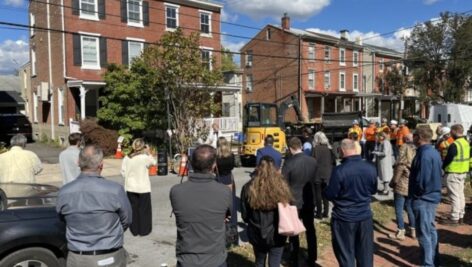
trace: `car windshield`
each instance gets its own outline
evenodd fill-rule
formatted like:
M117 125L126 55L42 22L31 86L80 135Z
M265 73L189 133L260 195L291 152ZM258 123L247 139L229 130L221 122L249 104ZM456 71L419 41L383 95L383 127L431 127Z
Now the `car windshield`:
M49 185L37 184L28 184L6 183L0 183L0 194L1 209L14 209L21 208L40 207L44 207L55 206L58 189L57 187Z

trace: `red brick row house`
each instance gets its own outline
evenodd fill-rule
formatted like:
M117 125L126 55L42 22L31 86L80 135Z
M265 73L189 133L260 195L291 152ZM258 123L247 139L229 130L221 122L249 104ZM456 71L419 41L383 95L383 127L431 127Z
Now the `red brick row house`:
M104 86L103 75L109 63L129 64L135 56L139 56L146 44L158 41L165 32L181 27L185 33L200 32L200 42L203 59L214 57L215 62L220 62L220 54L212 52L221 50L220 21L222 5L214 2L203 0L170 0L166 1L154 0L49 0L47 1L29 1L30 26L54 29L49 31L31 29L30 36L31 84L30 117L34 125L36 137L46 136L52 139L65 139L69 132L69 122L95 116L99 107L98 99Z
M323 112L365 111L371 102L376 103L376 113L368 116L380 116L379 102L382 95L381 87L378 82L384 67L389 62L401 62L402 54L389 49L380 49L371 47L367 49L360 39L351 42L348 37L348 31L344 30L340 32L340 38L311 31L292 28L290 24L290 18L285 14L280 25L267 25L242 48L241 66L244 70L243 81L243 102L259 102L280 103L292 95L297 95L301 104L301 109L305 120L312 121L319 119ZM286 120L295 120L294 115L290 113Z

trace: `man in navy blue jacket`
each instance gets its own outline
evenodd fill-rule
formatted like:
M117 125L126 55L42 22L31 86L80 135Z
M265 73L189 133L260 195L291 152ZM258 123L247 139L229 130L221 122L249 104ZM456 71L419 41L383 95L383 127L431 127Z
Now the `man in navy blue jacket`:
M435 220L437 206L441 199L441 169L442 163L440 155L431 145L432 131L429 127L418 127L413 136L415 145L417 146L417 153L412 163L409 181L409 196L412 200L413 211L415 215L417 236L422 253L421 266L438 266L438 237L434 222Z
M282 161L282 156L280 152L273 148L274 139L272 135L267 135L264 140L264 147L257 150L256 153L256 167L259 163L261 158L266 155L272 157L274 160L275 166L280 169Z
M327 199L333 202L332 222L331 223L333 250L340 266L356 266L369 267L373 266L373 226L372 213L370 205L372 196L377 192L377 173L375 167L371 164L362 160L361 156L357 154L355 142L349 139L344 139L341 144L341 150L343 159L341 164L336 167L333 171L328 185L324 192Z

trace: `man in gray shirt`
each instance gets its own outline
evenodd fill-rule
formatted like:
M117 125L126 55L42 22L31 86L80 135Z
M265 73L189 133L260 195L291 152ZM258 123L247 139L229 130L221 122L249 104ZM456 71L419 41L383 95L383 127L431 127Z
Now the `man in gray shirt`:
M80 173L80 169L78 163L80 148L79 149L81 138L81 133L71 133L68 138L69 142L69 147L60 153L59 158L60 169L61 169L63 180L63 185L67 184L77 178Z
M123 248L123 234L131 223L132 217L131 207L123 187L117 183L106 180L100 175L103 165L103 151L95 145L88 145L79 153L79 164L81 172L77 179L65 185L60 189L57 199L56 211L66 223L66 238L69 251L67 262L67 267L83 267L106 266L119 267L126 266L126 252Z
M232 195L230 189L225 185L218 183L215 179L213 172L216 166L216 151L211 145L201 145L194 150L191 162L194 172L189 175L189 180L181 184L176 185L171 189L170 196L171 204L176 218L177 230L177 240L176 245L177 267L225 267L227 254L225 246L225 219L232 206Z

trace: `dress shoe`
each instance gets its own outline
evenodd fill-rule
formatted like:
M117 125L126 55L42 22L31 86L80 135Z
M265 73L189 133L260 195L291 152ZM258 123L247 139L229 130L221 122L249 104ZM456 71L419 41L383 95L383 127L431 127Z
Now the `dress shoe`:
M446 217L447 218L441 218L438 220L440 224L455 226L459 225L459 220L454 220L450 218Z

